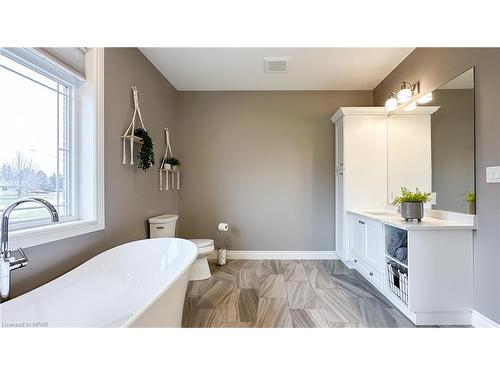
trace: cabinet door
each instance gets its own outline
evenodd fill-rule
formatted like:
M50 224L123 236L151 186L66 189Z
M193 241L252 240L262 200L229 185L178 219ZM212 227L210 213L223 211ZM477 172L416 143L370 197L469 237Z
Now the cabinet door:
M382 241L383 237L383 226L380 222L372 220L365 220L366 232L366 251L364 255L368 263L374 267L377 272L383 272L383 266L382 268L383 258L383 245Z
M364 219L358 216L352 215L351 218L351 251L364 258L366 250L365 251L366 245L366 223Z

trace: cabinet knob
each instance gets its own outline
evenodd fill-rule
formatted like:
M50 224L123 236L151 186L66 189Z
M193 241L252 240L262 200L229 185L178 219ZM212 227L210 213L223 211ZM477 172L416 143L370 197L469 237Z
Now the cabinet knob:
M365 224L365 222L360 220L358 220L358 224L359 223L363 225Z
M369 276L373 276L373 272L368 273L371 275Z
M354 259L354 262L357 263L357 261L358 260Z

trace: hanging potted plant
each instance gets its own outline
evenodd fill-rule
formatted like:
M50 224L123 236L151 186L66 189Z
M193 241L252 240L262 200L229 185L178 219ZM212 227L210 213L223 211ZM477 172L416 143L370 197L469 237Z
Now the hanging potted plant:
M424 215L424 211L423 204L429 202L430 200L431 193L420 192L417 187L415 192L410 191L406 188L402 187L401 190L401 196L395 198L391 204L398 207L402 217L405 221L409 221L416 220L420 222Z
M467 213L473 215L475 214L475 198L476 200L475 193L473 192L467 192L465 196L465 197L467 204Z
M170 158L165 158L162 160L162 164L161 164L163 169L168 171L171 170L171 166L168 162L167 160Z
M155 164L154 159L154 148L152 140L147 130L142 128L138 128L134 130L134 135L142 139L143 143L140 151L138 155L138 167L143 169L145 171Z
M166 159L165 166L169 167L166 169L171 170L177 170L180 165L180 161L176 158L174 157L170 157Z

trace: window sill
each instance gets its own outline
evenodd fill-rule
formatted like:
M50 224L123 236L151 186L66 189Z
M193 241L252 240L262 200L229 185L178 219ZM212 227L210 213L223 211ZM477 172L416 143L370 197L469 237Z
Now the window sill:
M100 223L95 220L79 220L70 222L53 224L40 227L17 230L9 233L9 248L12 250L19 247L26 248L69 238L105 229L104 223Z

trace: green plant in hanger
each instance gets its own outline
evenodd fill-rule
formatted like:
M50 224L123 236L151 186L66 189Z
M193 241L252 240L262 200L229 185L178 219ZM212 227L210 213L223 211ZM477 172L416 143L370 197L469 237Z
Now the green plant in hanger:
M151 138L147 130L140 128L134 130L134 135L142 139L143 143L142 147L138 155L138 168L142 168L146 172L151 166L155 164L154 157L154 152L153 143Z
M475 202L476 198L475 193L471 191L467 192L466 192L465 196L466 202L471 203Z
M173 166L179 166L181 165L180 160L174 157L168 157L167 159L166 157L165 163L169 164Z

